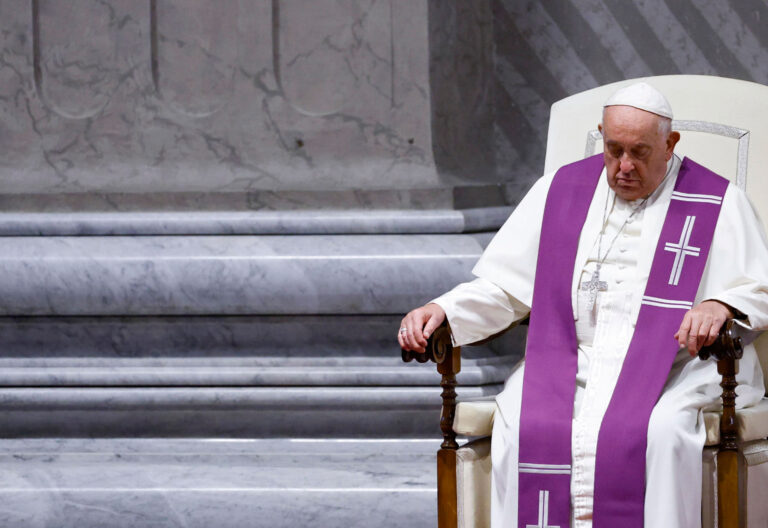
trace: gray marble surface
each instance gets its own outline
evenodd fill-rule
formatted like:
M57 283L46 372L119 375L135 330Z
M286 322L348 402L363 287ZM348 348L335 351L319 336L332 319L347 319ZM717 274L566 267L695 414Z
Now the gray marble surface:
M490 57L491 39L474 37L490 34L486 18L461 16L463 41L479 40L471 56L464 50L429 44L437 38L429 30L456 15L431 10L428 0L358 0L303 2L261 0L224 2L173 0L146 3L120 0L61 2L54 0L6 0L0 3L0 45L0 139L5 147L0 170L11 177L3 180L2 193L52 194L242 192L258 190L416 188L441 185L460 174L453 167L437 168L433 154L432 114L451 115L439 92L469 96L473 108L489 90L489 76L476 76L456 61ZM490 149L481 149L482 156L468 148L461 135L491 126L473 114L489 115L489 109L479 108L452 122L440 121L460 133L451 141L439 138L446 150L461 144L467 165L477 160L472 179L494 181ZM471 78L465 82L429 78L432 64L455 65L440 71Z
M44 213L0 212L0 237L5 236L158 235L232 235L255 234L268 235L307 234L455 233L497 230L512 212L512 207L502 206L456 210L336 210L294 211L256 211L246 212L232 211L168 212L76 212Z
M3 411L37 407L53 410L71 408L77 406L98 410L138 409L142 408L199 410L217 408L290 410L311 408L321 405L338 410L394 409L406 409L438 401L436 387L323 387L319 389L312 387L294 387L288 386L277 389L270 387L177 387L105 388L99 387L49 388L43 387L27 388L17 387L0 389L0 402ZM497 394L498 386L482 387L465 387L461 396L467 399L475 399Z
M439 434L440 387L435 385L428 387L120 387L24 387L0 388L0 417L4 437L78 437L253 437L266 438L280 436L428 437ZM460 398L470 400L491 398L503 388L501 384L480 386L466 386L459 389Z
M212 317L24 317L0 318L0 418L4 436L146 436L225 435L229 436L312 435L430 435L438 432L440 380L434 364L402 363L395 337L401 314L394 315L260 316ZM497 393L513 366L523 342L520 335L510 335L506 347L464 347L459 393L461 399L485 398Z
M511 179L512 172L499 177L495 175L497 146L493 137L495 116L493 101L494 89L494 23L490 0L453 0L448 2L429 2L429 27L432 56L430 83L433 127L433 150L436 164L443 171L467 180L498 179L502 181Z
M209 236L169 237L0 237L0 315L55 315L278 314L402 314L470 278L470 272L481 252L488 235L445 235Z
M202 438L178 440L160 439L46 439L0 440L0 525L17 528L166 527L202 528L281 527L315 526L332 528L401 526L406 528L432 526L436 523L436 481L433 458L440 440L385 440L273 439L269 440Z
M80 358L45 360L33 358L1 358L0 363L0 387L111 386L249 386L357 386L361 387L382 386L439 386L440 377L433 365L404 364L399 357L391 358L299 358L265 357L243 358L186 358L153 360L109 358ZM506 381L515 358L498 357L478 360L464 360L458 379L460 384L483 385Z
M216 190L208 192L190 191L135 193L102 191L98 192L24 193L7 193L0 180L0 210L4 212L26 213L35 212L41 213L166 212L215 212L228 211L244 212L265 211L401 210L418 211L441 209L464 209L507 206L517 204L521 196L519 186L512 184L487 183L445 184L408 189L388 188L360 189L318 189L308 186L298 189L270 189L239 191Z
M139 359L158 362L188 359L193 362L232 358L273 357L288 359L334 358L338 363L353 358L376 358L390 360L399 356L396 334L403 313L393 314L359 315L229 316L121 317L0 317L0 338L2 342L0 361L23 361L30 365L51 362L57 358L66 363L80 357L84 362ZM520 354L525 338L525 328L517 328L484 347L463 347L461 356L466 359L479 359L493 356Z
M336 358L338 362L350 357L394 358L398 356L396 334L402 314L382 314L373 316L351 315L224 316L127 317L0 317L0 337L2 341L2 361L48 361L56 357L66 362L80 357L85 361L100 359L113 360L137 358L163 360L189 359L193 361L224 357L241 358L268 356L284 358Z

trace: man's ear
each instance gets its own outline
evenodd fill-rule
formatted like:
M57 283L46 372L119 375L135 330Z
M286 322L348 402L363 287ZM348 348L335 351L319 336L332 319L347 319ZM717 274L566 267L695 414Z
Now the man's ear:
M680 134L676 131L672 131L669 135L666 142L666 159L669 160L673 153L675 147L677 143L680 139Z
M603 128L601 123L598 123L597 127L599 132L601 133L601 136L603 132Z

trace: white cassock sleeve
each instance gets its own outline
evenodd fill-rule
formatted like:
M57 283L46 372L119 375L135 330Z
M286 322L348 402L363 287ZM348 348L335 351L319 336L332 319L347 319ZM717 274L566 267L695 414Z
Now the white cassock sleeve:
M726 303L744 314L748 317L748 323L752 329L768 329L768 242L761 222L744 192L734 185L729 185L722 206L708 261L697 297L697 301L713 299Z
M462 284L431 302L440 305L446 313L451 329L455 346L460 346L484 339L507 328L512 323L525 317L530 311L542 221L547 194L555 172L538 179L490 243L473 270L478 279Z

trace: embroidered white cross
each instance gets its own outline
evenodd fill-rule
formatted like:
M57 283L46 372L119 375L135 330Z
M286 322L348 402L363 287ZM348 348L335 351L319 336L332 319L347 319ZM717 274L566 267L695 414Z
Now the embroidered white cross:
M538 523L535 525L526 525L526 528L561 528L558 526L552 526L548 524L548 514L549 490L540 490L539 495L539 502Z
M696 217L694 216L687 216L678 243L666 242L664 250L676 253L669 279L668 284L676 286L679 281L686 256L699 256L700 252L700 248L689 245L691 235Z

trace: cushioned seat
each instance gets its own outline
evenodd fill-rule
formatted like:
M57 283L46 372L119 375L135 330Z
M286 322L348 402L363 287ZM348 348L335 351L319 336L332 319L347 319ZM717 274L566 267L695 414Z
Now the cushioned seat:
M460 435L472 437L487 436L491 435L496 405L495 401L478 401L476 402L462 402L457 405L453 426L453 430ZM763 399L758 405L737 411L736 417L739 439L745 442L764 439L768 436L768 399ZM704 416L706 435L706 446L714 446L720 444L720 432L719 425L721 413L715 412L705 412Z
M764 399L757 405L752 407L739 410L736 414L736 420L738 431L738 437L740 441L746 442L765 439L768 435L768 399ZM720 431L719 427L720 413L712 412L705 412L704 416L707 435L706 440L706 446L713 446L720 444Z
M489 401L463 402L457 404L453 425L453 429L457 434L470 437L487 436L491 435L495 411L497 406L495 400Z

